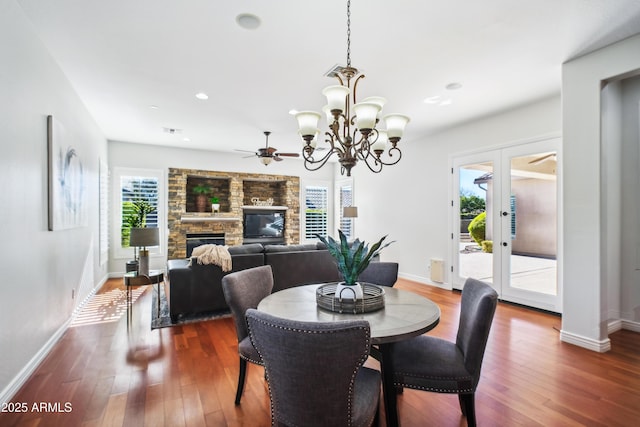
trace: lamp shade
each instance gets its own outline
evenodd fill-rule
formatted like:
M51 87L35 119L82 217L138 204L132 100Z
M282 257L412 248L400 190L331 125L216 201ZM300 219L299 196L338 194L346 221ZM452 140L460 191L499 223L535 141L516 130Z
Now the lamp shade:
M159 245L159 228L131 228L130 237L130 247L150 247Z
M388 140L387 136L387 132L383 130L378 130L378 134L377 139L373 145L372 145L371 149L375 151L385 151Z
M340 112L344 112L346 103L346 98L350 93L350 88L340 85L333 85L325 88L322 92L326 97L329 111L335 110L339 110Z
M321 117L319 113L311 111L303 111L296 114L295 116L298 122L299 127L299 131L302 136L315 135L318 129L318 122Z
M377 114L378 114L381 108L379 103L369 102L363 102L354 105L353 108L356 118L356 125L360 130L365 129L372 129L375 127Z
M272 158L270 157L261 157L260 160L262 164L266 166L270 164L272 162Z
M404 129L406 125L410 120L408 116L397 114L390 114L384 117L386 125L388 137L389 139L394 138L401 138L403 135Z
M343 217L346 218L356 218L358 215L357 207L353 206L348 206L350 207L343 207Z

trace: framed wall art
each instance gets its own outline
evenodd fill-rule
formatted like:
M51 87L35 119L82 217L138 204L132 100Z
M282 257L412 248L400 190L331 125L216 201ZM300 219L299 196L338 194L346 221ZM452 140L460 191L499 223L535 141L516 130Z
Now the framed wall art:
M88 213L86 187L86 174L80 152L70 141L63 125L50 114L47 118L48 173L49 188L48 195L48 226L50 231L54 231L86 226L88 225Z

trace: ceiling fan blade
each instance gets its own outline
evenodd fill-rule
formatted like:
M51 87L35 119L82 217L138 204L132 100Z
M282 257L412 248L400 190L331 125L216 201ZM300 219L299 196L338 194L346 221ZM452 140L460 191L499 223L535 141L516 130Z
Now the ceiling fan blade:
M556 157L556 153L554 152L537 158L530 161L529 164L536 165L548 160L556 160L555 157Z
M234 149L234 151L242 152L251 153L255 154L255 151L244 150L238 149Z
M255 156L257 156L257 154L255 153L253 154L248 156L244 156L241 158L251 158Z
M269 154L273 154L276 150L277 152L277 148L271 147L267 147L266 150Z
M275 155L272 157L275 161L279 161L277 162L284 160L277 155Z
M296 157L298 157L301 155L298 153L277 153L276 156Z

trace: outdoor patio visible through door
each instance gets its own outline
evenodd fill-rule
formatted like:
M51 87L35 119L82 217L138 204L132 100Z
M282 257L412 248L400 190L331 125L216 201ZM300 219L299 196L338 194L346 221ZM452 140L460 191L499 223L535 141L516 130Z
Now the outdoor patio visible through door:
M518 145L454 158L452 171L454 188L453 213L453 233L452 282L454 288L461 288L466 277L472 277L492 283L502 299L555 312L561 312L560 294L557 277L557 237L558 197L557 193L558 139Z

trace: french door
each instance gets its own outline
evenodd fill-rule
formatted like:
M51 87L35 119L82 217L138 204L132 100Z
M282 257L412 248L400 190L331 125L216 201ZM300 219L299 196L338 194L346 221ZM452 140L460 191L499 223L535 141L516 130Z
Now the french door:
M561 301L557 270L557 245L558 189L557 176L559 139L552 139L457 157L453 161L453 186L452 283L454 288L461 289L467 277L473 277L491 283L498 293L501 299L554 312L561 312Z

